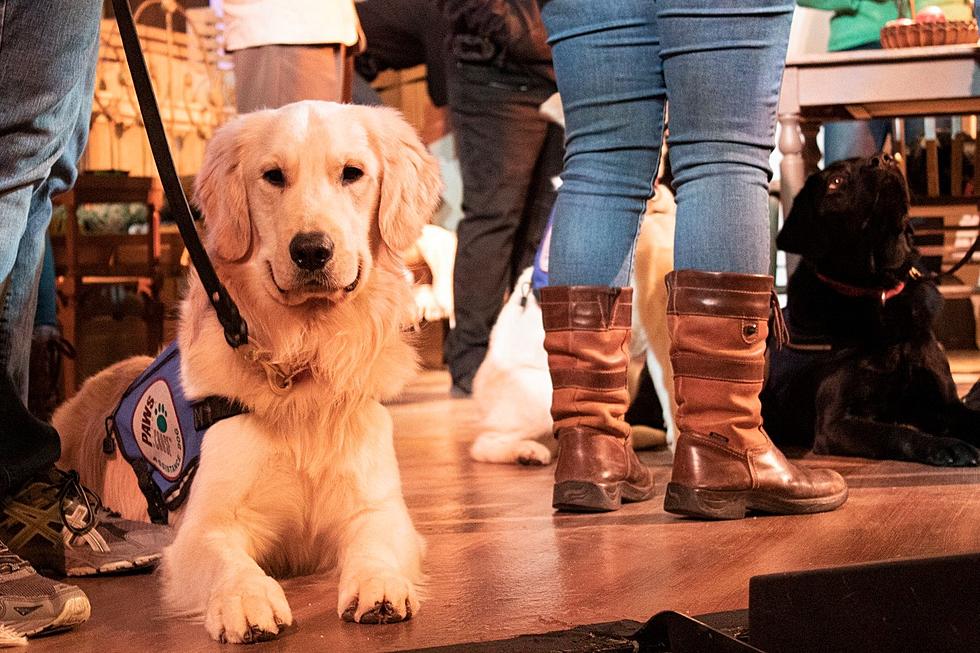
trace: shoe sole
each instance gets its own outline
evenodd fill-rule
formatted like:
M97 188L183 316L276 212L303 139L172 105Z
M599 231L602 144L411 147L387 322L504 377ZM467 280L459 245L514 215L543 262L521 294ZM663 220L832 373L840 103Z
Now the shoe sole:
M66 598L60 612L54 619L33 623L29 621L16 624L7 624L10 628L19 634L28 637L70 629L88 620L91 615L91 605L83 591L79 590Z
M65 575L71 577L81 577L101 575L133 570L137 570L152 567L161 559L162 555L160 553L137 557L131 560L121 560L103 564L98 567L82 566L76 566L66 569Z
M812 514L834 510L847 500L848 494L846 487L841 493L827 497L804 499L777 498L768 493L750 490L726 491L697 488L690 488L673 483L668 483L663 507L668 513L714 520L730 520L744 518L749 511L778 515Z
M620 482L610 486L603 485L582 481L563 481L554 485L553 496L553 509L564 512L609 512L617 510L621 507L622 503L646 501L652 497L654 493L652 487L648 490L641 489L624 482Z

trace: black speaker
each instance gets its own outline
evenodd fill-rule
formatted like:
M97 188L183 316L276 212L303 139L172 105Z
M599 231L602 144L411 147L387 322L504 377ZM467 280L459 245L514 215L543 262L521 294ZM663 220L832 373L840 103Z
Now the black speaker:
M891 653L909 652L926 653L980 651L980 553L955 556L891 561L752 577L750 581L749 621L748 638L752 646L768 653L834 652Z

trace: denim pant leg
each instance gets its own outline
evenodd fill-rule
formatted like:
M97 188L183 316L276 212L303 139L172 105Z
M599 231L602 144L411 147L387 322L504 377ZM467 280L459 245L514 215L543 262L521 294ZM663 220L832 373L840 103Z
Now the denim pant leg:
M557 79L566 117L566 147L563 183L556 203L549 258L549 285L628 286L634 245L646 201L650 197L659 161L666 95L659 53L660 46L655 17L657 3L645 0L552 0L542 7L542 16L549 33Z
M0 280L9 279L8 295L0 315L0 370L8 372L18 394L26 400L27 370L39 272L44 249L44 235L51 218L51 196L70 188L77 174L77 163L86 142L91 110L101 8L101 0L52 0L41 4L33 0L0 0Z
M528 215L541 212L528 210L536 200L530 194L547 188L534 182L535 174L542 172L542 151L547 141L550 125L538 108L556 90L550 80L481 65L459 64L450 82L451 119L457 142L463 186L463 218L457 229L458 241L454 270L454 296L455 326L448 336L445 347L448 364L454 383L467 390L486 353L490 332L512 283L513 259L523 257L524 245L518 238L540 240L541 233L531 233ZM543 219L532 219L534 229L543 229Z
M890 121L883 119L871 119L873 120L829 122L824 125L824 167L832 163L854 157L869 157L880 151L883 146L891 127Z
M664 73L670 105L669 150L678 205L674 256L675 268L738 273L769 273L771 240L767 182L772 178L768 160L774 145L776 111L794 4L787 0L660 0L657 13Z
M829 122L824 125L824 166L853 157L870 157L881 150L887 137L891 130L891 121L886 119L874 119L858 121L841 121ZM845 50L850 51L881 50L881 44L876 42Z
M56 269L50 236L46 233L44 250L37 296L37 307L34 317L34 326L35 330L39 327L58 327L57 310L56 277Z

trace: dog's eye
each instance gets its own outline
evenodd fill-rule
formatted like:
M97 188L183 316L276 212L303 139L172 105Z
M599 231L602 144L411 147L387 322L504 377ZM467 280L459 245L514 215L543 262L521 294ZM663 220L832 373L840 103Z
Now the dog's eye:
M846 178L843 174L837 174L830 177L827 186L827 192L833 192L837 190L846 182Z
M283 187L285 184L285 179L283 171L277 167L264 172L262 176L269 183L277 187Z
M364 172L361 168L350 165L344 167L342 174L342 181L344 185L356 182L364 176Z

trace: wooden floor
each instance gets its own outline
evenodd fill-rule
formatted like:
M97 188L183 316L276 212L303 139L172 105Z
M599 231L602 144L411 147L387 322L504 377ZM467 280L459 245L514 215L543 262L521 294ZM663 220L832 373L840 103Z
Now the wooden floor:
M428 542L427 568L429 580L421 612L408 624L362 626L339 622L335 613L336 577L306 577L283 581L297 623L277 641L254 645L253 650L290 651L388 651L502 638L520 634L551 631L573 625L625 619L644 620L664 608L699 614L747 607L748 578L757 574L896 558L962 553L980 550L980 470L940 469L911 464L808 456L805 465L834 467L845 475L851 488L849 501L837 512L814 516L752 518L740 521L713 523L677 518L662 512L663 489L670 471L667 453L643 453L643 459L654 468L660 492L654 500L605 515L557 515L550 508L552 468L525 468L471 463L466 452L474 432L470 401L447 399L448 375L427 371L392 410L406 498L415 523ZM210 641L200 624L159 619L156 577L144 575L80 581L92 601L93 618L75 631L32 641L30 651L112 652L231 650Z

